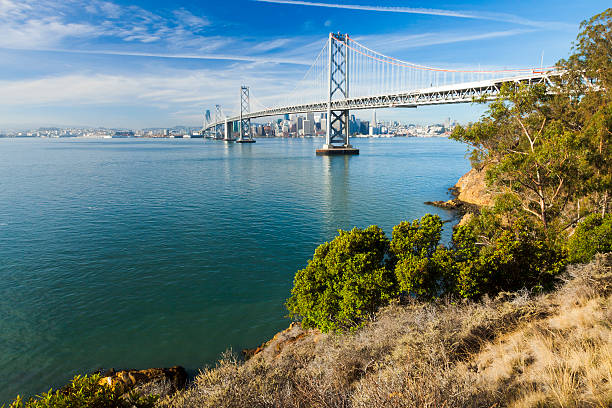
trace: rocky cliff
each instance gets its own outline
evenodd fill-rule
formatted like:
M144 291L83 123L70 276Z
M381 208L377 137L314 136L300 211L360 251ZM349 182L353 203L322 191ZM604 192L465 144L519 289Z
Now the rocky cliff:
M457 194L456 199L462 202L473 204L479 206L489 206L493 205L493 198L487 187L485 178L487 167L480 169L480 170L473 168L461 177L454 187Z
M471 218L473 213L478 213L481 207L493 205L493 198L487 186L485 179L486 172L486 168L478 169L473 168L461 177L455 185L455 186L449 189L456 198L446 201L429 201L424 203L453 211L462 216L459 226L465 223Z

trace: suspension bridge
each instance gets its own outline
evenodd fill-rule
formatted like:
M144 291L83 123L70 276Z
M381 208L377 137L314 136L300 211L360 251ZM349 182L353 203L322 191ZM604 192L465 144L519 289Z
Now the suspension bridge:
M348 34L330 33L329 38L304 76L296 85L295 89L272 107L262 105L261 109L251 111L251 96L249 86L241 86L239 114L232 116L226 116L220 105L215 105L214 118L207 112L202 131L216 139L246 143L254 143L251 119L263 117L312 112L325 112L325 142L321 149L317 149L317 154L358 154L358 150L350 146L349 115L350 110L382 108L413 108L426 105L468 103L480 98L493 99L498 95L503 83L540 84L552 85L551 78L560 75L560 71L554 67L542 68L487 70L446 69L417 64L390 57L375 51L350 38ZM233 123L237 123L237 132L233 131Z

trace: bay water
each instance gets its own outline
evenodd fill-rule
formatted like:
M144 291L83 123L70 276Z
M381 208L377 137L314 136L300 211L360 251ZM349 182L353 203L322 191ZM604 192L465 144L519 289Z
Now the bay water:
M304 267L318 245L335 237L337 230L379 224L390 238L392 227L403 220L412 220L430 212L451 220L450 212L425 205L424 201L449 199L448 190L469 168L464 145L442 138L352 139L359 156L320 157L314 156L323 139L257 139L257 143L243 145L198 139L0 139L0 405L20 394L28 397L65 384L71 377L103 368L144 368L182 365L192 373L207 364L213 364L223 350L255 347L289 325L283 303L289 295L295 271ZM444 239L449 240L451 223L446 224Z

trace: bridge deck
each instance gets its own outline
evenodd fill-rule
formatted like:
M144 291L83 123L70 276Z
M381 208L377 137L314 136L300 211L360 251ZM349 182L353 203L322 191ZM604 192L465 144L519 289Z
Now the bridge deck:
M525 83L529 84L544 83L551 84L550 77L560 75L560 71L544 71L498 79L471 82L420 89L403 93L398 93L342 99L331 101L331 110L351 110L385 108L415 108L419 106L442 104L467 103L483 97L493 99L499 92L504 83ZM319 102L287 106L262 110L243 114L243 118L255 118L312 112L327 112L328 104L327 100ZM221 122L216 122L206 125L205 130L224 124L225 120ZM230 122L240 120L239 115L225 119Z

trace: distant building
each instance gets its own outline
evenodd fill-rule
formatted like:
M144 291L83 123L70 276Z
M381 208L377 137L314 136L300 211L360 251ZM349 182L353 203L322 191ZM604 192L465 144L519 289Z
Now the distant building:
M369 135L371 136L377 134L378 134L377 123L376 115L376 111L374 108L373 112L372 121L370 124L369 129Z
M314 134L314 125L313 121L312 121L308 119L304 120L302 124L303 128L303 135L306 136L310 136Z

